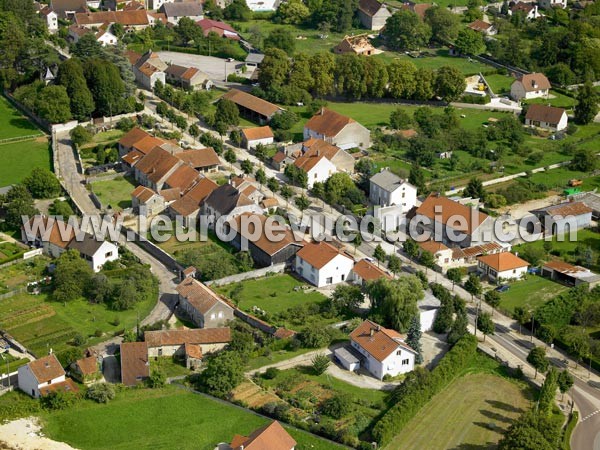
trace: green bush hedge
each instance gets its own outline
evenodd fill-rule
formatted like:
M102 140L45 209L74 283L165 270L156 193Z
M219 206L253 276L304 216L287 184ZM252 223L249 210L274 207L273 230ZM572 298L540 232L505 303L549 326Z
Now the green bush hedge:
M372 433L375 440L383 447L389 443L431 398L438 393L459 375L476 353L478 340L472 335L466 334L455 345L444 357L436 368L430 372L425 369L418 369L408 374L404 382L393 392L392 397L395 402L374 426Z

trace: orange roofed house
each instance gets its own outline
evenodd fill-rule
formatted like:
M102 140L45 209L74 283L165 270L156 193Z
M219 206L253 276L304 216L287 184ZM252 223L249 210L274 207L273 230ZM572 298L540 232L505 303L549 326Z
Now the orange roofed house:
M365 127L351 118L326 108L322 108L305 124L303 133L305 141L311 138L321 139L329 143L337 146L343 149L356 148L366 149L371 146L370 131Z
M237 89L232 89L222 96L222 99L226 99L231 101L237 105L241 115L250 120L257 121L261 124L268 123L274 115L284 110L276 105L253 95Z
M339 283L349 280L354 264L354 260L343 251L326 242L325 241L308 243L302 249L296 253L295 270L299 275L317 287L321 287Z
M492 240L493 222L491 217L480 211L438 194L432 194L414 211L415 215L411 219L418 232L430 232L430 239L441 242L450 247L467 247ZM436 232L441 229L441 233Z
M392 278L390 274L371 262L366 259L362 259L353 266L352 273L352 280L355 284L364 285L368 282L376 280L380 278L385 278L390 279Z
M187 277L175 288L179 295L178 309L186 313L195 325L201 328L217 328L221 327L234 318L233 309L230 305L220 299L218 295L205 285L191 277Z
M229 445L225 446L218 446L224 450L294 450L297 443L276 420L270 424L262 427L256 430L248 436L239 435L235 435Z
M249 150L255 148L258 144L267 145L273 144L274 140L274 136L273 132L269 126L260 127L248 128L242 130L242 143L245 148Z
M544 98L548 97L551 86L550 82L544 74L540 73L531 73L529 74L525 74L513 82L511 86L511 96L514 100L519 101L522 99L530 99L543 97Z
M34 398L38 398L51 392L59 390L71 392L77 392L78 388L70 378L66 378L65 373L60 363L54 354L50 354L18 368L18 383L19 389Z
M504 252L500 253L480 256L477 258L478 262L478 271L487 276L494 282L500 282L504 280L514 280L522 278L522 276L526 274L529 266L528 262L509 252Z
M412 371L414 368L416 352L404 342L404 337L394 330L387 329L369 320L366 320L350 334L350 346L341 348L335 351L335 356L342 365L349 370L356 370L358 364L376 378L382 380L386 375L395 376ZM353 361L353 366L346 364Z

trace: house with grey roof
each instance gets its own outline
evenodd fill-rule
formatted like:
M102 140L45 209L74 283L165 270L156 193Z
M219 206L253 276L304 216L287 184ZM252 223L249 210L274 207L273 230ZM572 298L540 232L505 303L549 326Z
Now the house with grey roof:
M370 182L369 198L372 205L385 206L401 206L404 213L416 205L417 188L405 180L399 177L387 169L384 169L371 177Z
M195 22L204 19L202 4L198 2L169 2L164 4L160 7L159 12L164 13L169 23L176 25L183 16L189 18Z
M234 319L234 311L232 307L220 298L217 294L204 284L191 277L187 277L175 288L179 296L178 311L183 312L188 316L195 325L201 328L219 328L224 326L230 321Z
M385 25L387 20L392 14L385 3L381 3L377 0L360 0L358 7L358 16L361 23L364 27L370 30L381 30Z
M80 256L85 259L94 271L95 272L99 272L106 262L118 260L119 256L117 245L107 240L98 240L90 234L85 233L75 237L68 245L68 249L73 249L79 252Z
M231 184L224 184L211 192L205 200L202 209L203 214L207 217L209 227L214 229L223 231L226 223L238 216L244 213L250 213L263 214L262 208L255 202Z

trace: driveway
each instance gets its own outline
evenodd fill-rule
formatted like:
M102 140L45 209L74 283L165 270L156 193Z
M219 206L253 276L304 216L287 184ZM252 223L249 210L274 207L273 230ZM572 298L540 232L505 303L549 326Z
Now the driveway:
M234 61L230 62L223 58L201 55L196 55L166 51L156 52L164 62L197 68L206 73L211 80L221 82L225 80L225 73L229 74L234 73L237 66L243 65L242 61Z

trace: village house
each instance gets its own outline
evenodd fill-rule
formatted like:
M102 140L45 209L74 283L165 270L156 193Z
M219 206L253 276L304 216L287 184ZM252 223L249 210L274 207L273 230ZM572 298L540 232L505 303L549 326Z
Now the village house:
M600 220L600 194L594 191L589 192L585 192L574 194L569 196L569 200L583 203L592 210L592 219L597 221Z
M437 242L433 240L428 240L423 242L418 242L420 253L425 252L431 253L434 259L435 263L438 267L442 268L446 266L452 262L453 251L441 242Z
M139 141L146 137L151 136L150 134L138 127L134 127L124 135L121 138L118 142L119 157L122 157L133 150L133 146Z
M61 391L74 392L78 392L78 388L72 380L66 377L66 374L55 355L51 354L30 362L27 364L18 368L18 386L20 390L34 398L38 398L52 392Z
M569 286L587 285L591 289L600 284L600 275L594 273L588 269L583 267L570 264L560 260L554 260L546 263L542 266L541 275L559 283Z
M540 128L552 131L561 131L567 129L568 123L568 117L565 109L545 105L533 104L528 107L525 119L525 125L531 127Z
M39 11L39 16L43 19L49 32L52 33L58 31L58 14L48 6L46 6Z
M138 215L148 217L156 215L163 211L166 207L164 198L156 192L151 189L141 185L140 185L134 189L131 194L133 212Z
M511 96L515 101L519 101L523 99L544 98L548 97L551 86L550 82L544 74L540 73L532 73L528 74L524 74L512 83L511 88Z
M417 195L417 188L411 184L406 180L402 179L390 171L384 169L374 175L370 178L369 199L372 204L382 206L400 206L404 214L416 205Z
M325 156L318 151L305 154L296 159L293 164L299 169L302 169L307 175L307 188L311 189L315 182L324 182L333 174L338 171L337 170L336 166Z
M443 243L448 246L470 247L489 241L492 236L493 220L487 214L448 198L434 193L427 197L419 207L411 211L409 227L415 227L417 232L422 233L426 232L430 234L430 239Z
M351 36L346 35L338 45L334 47L334 53L339 54L350 54L368 56L375 54L375 49L369 40L366 34Z
M577 230L590 227L592 218L592 209L587 206L582 202L566 202L531 211L530 212L538 218L541 223L542 229L546 236L554 235L559 236L567 235ZM528 231L533 233L533 223L528 223Z
M160 12L165 14L167 20L170 24L177 25L182 17L186 17L196 22L204 18L202 5L200 2L190 1L184 2L171 2L165 3L157 10Z
M168 68L167 64L162 61L158 55L150 50L147 52L134 62L130 58L130 62L132 62L134 75L137 83L148 90L152 90L156 82L159 81L164 85L166 82L165 70Z
M222 300L209 288L202 283L193 278L187 277L175 288L179 295L179 302L177 310L186 314L195 325L201 328L217 328L222 327L234 318L233 308Z
M203 30L204 37L209 36L209 33L215 33L221 37L238 41L241 39L238 33L234 28L227 24L223 22L205 18L195 23Z
M102 374L100 370L100 366L97 357L93 355L91 355L77 360L70 365L70 374L74 379L83 384L89 385L98 381L102 378Z
M303 278L318 287L322 287L339 283L344 281L348 281L354 266L354 260L339 249L324 241L308 243L300 250L296 253L295 266L296 273Z
M255 178L250 176L232 176L229 181L232 186L237 189L240 193L244 195L256 204L260 205L265 196L256 186L259 186Z
M146 342L122 342L120 345L120 355L121 381L124 386L135 386L145 381L150 375L148 354L148 350Z
M202 209L203 214L207 217L208 225L215 230L223 231L225 223L237 216L244 213L253 213L262 214L263 212L259 205L243 193L230 184L224 184L211 192L205 200Z
M358 7L358 16L361 23L366 29L377 31L381 30L385 25L388 18L392 15L385 3L381 3L377 0L360 0Z
M192 90L210 90L214 84L209 78L208 74L194 67L188 67L172 64L165 70L166 79L168 82L183 89L191 91ZM169 3L164 6L171 5L178 5L182 4L184 5L187 3Z
M180 198L168 206L168 210L171 217L174 218L178 216L182 221L182 225L185 227L189 227L193 222L198 220L198 214L204 201L218 186L215 182L207 178L203 178L191 189Z
M98 28L104 25L110 25L117 23L123 26L127 30L140 30L149 26L148 14L146 10L132 10L128 11L118 10L116 11L108 11L90 12L76 13L74 17L75 24L86 28Z
M240 115L252 121L256 121L262 124L268 123L274 115L284 110L276 105L253 95L237 89L230 89L227 93L222 96L222 99L226 99L231 101L237 105L240 112Z
M491 24L482 20L478 19L468 25L468 28L488 36L491 36L497 34L497 29Z
M293 260L296 254L303 245L298 242L296 242L292 233L284 224L273 224L269 230L268 227L271 223L267 217L261 214L256 214L244 213L232 219L226 228L227 234L232 228L236 233L235 238L229 243L238 250L249 251L257 267L267 267L276 264L287 263Z
M365 149L370 147L371 143L370 138L370 131L359 123L349 117L340 114L329 109L323 107L305 124L303 133L305 141L311 138L321 139L342 149L357 148Z
M274 11L278 8L281 3L281 0L246 0L246 3L250 10L255 11L261 12L268 11Z
M529 266L528 262L509 252L503 252L501 253L480 256L477 258L478 262L478 271L489 278L492 282L501 282L505 280L517 280L523 277L527 272Z
M354 173L355 159L351 154L337 146L326 142L321 139L311 138L301 143L301 149L304 155L308 157L315 156L324 156L335 166L337 171L341 171L350 174Z
M538 4L531 2L525 2L519 1L509 8L508 13L509 15L518 14L522 14L526 20L533 20L538 18L543 15L538 11Z
M379 267L366 259L362 259L356 263L352 269L351 281L355 284L365 287L368 282L374 281L380 278L384 278L391 279L392 277L389 273Z
M241 130L242 136L242 146L248 150L255 149L258 144L267 145L273 144L274 140L274 136L273 132L269 126L263 126L261 127L246 128Z
M144 340L147 345L148 352L148 356L152 358L178 356L186 358L189 353L192 353L192 359L202 359L205 355L213 353L223 349L231 342L231 331L229 327L221 328L182 329L168 330L146 331L144 334ZM191 347L196 347L191 352L190 351Z
M68 29L68 34L67 38L71 43L76 44L80 38L87 34L92 34L100 44L104 47L108 45L112 45L113 46L117 45L118 41L117 37L109 31L109 28L104 26L97 31L91 29L76 25L71 25Z
M416 3L409 0L408 1L404 1L401 7L403 9L411 11L418 15L424 21L426 11L434 5L431 3Z
M80 233L77 237L72 227L67 223L52 217L37 215L30 219L27 225L21 227L21 241L33 247L43 249L43 253L57 259L64 252L70 249L76 250L82 258L86 260L94 272L98 272L106 262L117 260L119 256L118 251L118 246L107 240L100 241L88 233Z
M295 160L296 159L286 154L286 152L279 150L271 159L271 163L274 168L279 171L284 171L286 166L294 163Z
M538 0L538 4L540 8L545 9L558 8L565 9L567 6L567 0Z
M369 320L364 320L350 335L350 351L359 355L359 365L377 379L382 380L386 375L392 377L413 371L416 352L404 342L404 337L394 330L387 329ZM336 350L334 355L340 359ZM344 365L343 361L339 361Z
M166 183L167 177L168 179L183 162L174 155L160 147L155 147L135 164L134 169L134 176L137 182L156 191L163 189Z
M50 0L50 9L56 13L59 19L71 20L76 13L83 13L89 11L86 0Z
M262 427L256 430L248 436L245 436L236 434L232 439L231 443L226 446L219 445L219 449L224 450L294 450L297 443L277 421L273 421L268 425Z

